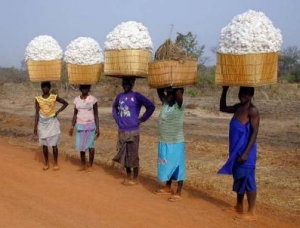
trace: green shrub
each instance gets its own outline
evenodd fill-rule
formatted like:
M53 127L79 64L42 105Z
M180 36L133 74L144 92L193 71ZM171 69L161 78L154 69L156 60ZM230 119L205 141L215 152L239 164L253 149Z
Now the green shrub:
M196 97L198 94L199 93L195 90L191 89L187 91L187 94L191 97Z

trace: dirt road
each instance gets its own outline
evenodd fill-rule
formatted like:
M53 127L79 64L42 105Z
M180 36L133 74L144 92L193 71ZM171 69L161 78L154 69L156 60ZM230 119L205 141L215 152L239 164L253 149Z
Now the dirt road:
M79 165L77 159L69 159L60 155L59 162L61 169L57 171L48 170L42 172L42 159L40 151L29 149L8 144L5 138L0 138L1 153L0 166L0 227L7 228L63 227L86 227L177 227L287 227L296 227L296 222L270 214L267 208L260 208L258 221L246 221L234 219L234 215L222 210L232 203L221 198L205 198L205 194L188 191L183 191L183 198L180 202L172 203L167 201L167 196L153 194L154 189L159 186L155 180L142 178L139 185L127 187L122 185L123 174L117 170L108 170L96 165L91 173L77 172Z

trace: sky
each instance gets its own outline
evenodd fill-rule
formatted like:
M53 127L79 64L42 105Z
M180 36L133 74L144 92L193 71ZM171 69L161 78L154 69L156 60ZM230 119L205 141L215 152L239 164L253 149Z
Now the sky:
M205 51L204 56L209 58L208 66L215 64L215 54L211 53L211 48L217 46L220 35L221 29L229 23L235 15L243 13L251 9L264 12L267 17L272 21L274 26L280 29L283 37L282 49L291 46L300 47L300 0L175 0L61 0L0 0L0 67L13 67L20 68L28 43L38 35L49 35L56 39L64 51L71 41L81 36L90 37L96 40L103 50L106 37L118 24L128 21L135 21L140 22L148 28L154 47L154 52L168 38L175 40L178 31L183 34L190 32L197 36L198 45L205 45Z

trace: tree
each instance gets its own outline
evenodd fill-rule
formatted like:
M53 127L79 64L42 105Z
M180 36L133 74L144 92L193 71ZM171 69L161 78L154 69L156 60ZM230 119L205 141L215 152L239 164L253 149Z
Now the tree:
M194 35L190 32L189 32L185 35L181 33L178 32L177 35L175 42L175 43L185 51L186 51L187 55L191 57L192 58L196 59L201 63L199 64L204 64L204 61L205 63L207 59L203 58L202 56L204 52L205 45L203 45L199 46L198 43L196 35Z
M278 61L279 69L279 75L283 76L287 76L288 75L293 71L294 71L298 64L299 64L300 56L300 51L297 46L289 46L281 51L279 55L279 63Z

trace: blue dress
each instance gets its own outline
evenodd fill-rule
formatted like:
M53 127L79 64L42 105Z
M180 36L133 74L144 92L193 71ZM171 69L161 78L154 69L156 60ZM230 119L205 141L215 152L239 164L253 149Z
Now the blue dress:
M230 123L229 138L229 158L223 166L218 172L218 174L224 174L233 175L234 182L233 185L233 190L240 194L244 194L246 190L247 191L255 191L256 189L255 175L255 171L257 155L257 144L255 143L252 147L249 153L247 161L243 163L240 163L236 160L240 157L247 146L251 135L251 130L250 121L243 125L237 118L232 118Z

